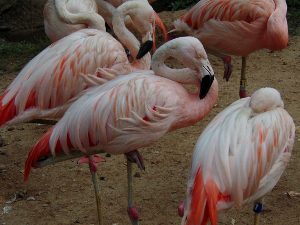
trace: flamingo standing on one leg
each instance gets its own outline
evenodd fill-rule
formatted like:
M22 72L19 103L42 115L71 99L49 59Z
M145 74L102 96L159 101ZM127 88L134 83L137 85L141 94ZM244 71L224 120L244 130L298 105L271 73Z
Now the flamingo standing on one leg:
M205 225L209 220L212 225L217 225L217 211L230 208L235 205L239 206L244 203L254 201L260 198L272 190L278 181L284 170L290 158L295 135L295 125L290 115L285 111L282 99L278 91L272 88L263 88L258 90L250 97L236 101L216 116L202 133L197 142L193 154L191 171L189 177L187 191L187 197L185 203L185 210L182 225Z
M202 45L197 38L190 37L183 37L167 42L157 50L153 56L152 63L153 71L138 71L134 73L119 77L102 85L90 89L75 102L71 106L59 122L42 137L29 153L25 168L25 180L27 180L32 166L37 165L41 160L52 155L57 156L64 154L74 154L74 149L79 149L85 154L93 154L101 150L113 154L121 154L133 152L137 153L136 149L149 145L156 141L167 132L194 124L210 112L217 99L218 87L217 82L214 78L213 72ZM171 57L175 58L188 68L176 69L170 68L164 63L166 59ZM196 84L200 90L196 93L189 93L181 84ZM139 165L143 167L141 157L137 154L132 154ZM128 178L131 178L129 165L128 170Z
M200 39L204 46L215 54L223 59L225 68L224 77L228 80L232 70L230 62L231 58L226 54L233 55L242 56L242 66L240 84L240 97L246 97L246 77L245 73L246 67L246 57L251 53L257 50L264 48L272 50L280 50L287 47L288 41L288 29L286 17L287 7L285 0L251 0L247 1L237 0L201 0L184 15L179 19L174 22L175 31L182 32L196 37Z
M46 118L53 118L60 117L67 107L66 103L71 99L75 97L83 90L89 87L88 82L84 82L84 80L88 80L92 82L98 76L111 79L116 75L129 73L136 69L150 69L150 56L149 52L143 59L135 60L131 63L128 61L126 52L122 45L106 32L93 29L83 29L64 38L52 44L29 62L0 97L0 126L9 123L14 123L28 121L33 119ZM152 14L151 8L139 8L143 5L137 5L131 2L127 2L121 6L118 12L113 19L115 32L119 38L130 51L133 58L140 58L150 48L139 51L140 46L139 42L131 32L123 25L126 16L137 11L142 11L146 14ZM144 24L149 27L149 32L143 39L151 38L151 20ZM44 110L52 109L45 114ZM82 77L84 74L85 78L83 81Z
M102 29L102 23L99 24L99 17L104 16L103 17L113 30L112 23L113 15L119 6L127 1L118 2L118 4L111 5L110 3L103 0L54 0L48 0L44 8L44 20L45 32L52 42L54 42L76 31L86 28ZM142 33L144 26L142 25L149 21L154 22L151 15L145 14L145 9L131 14L125 19L128 24L128 18L138 32ZM143 7L152 9L155 18L155 22L162 30L166 41L167 39L167 31L162 21L152 8L147 1L141 0L132 0L131 3L136 2L136 4L143 4ZM153 31L155 31L155 26L153 26ZM101 15L101 16L98 15L98 10ZM146 32L150 32L147 29Z

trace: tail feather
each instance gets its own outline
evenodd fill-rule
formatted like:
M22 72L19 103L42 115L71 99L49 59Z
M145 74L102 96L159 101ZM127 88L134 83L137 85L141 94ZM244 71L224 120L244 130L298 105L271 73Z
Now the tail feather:
M24 181L25 183L28 179L30 174L31 168L36 166L37 162L42 159L49 157L51 154L50 144L49 142L54 129L54 127L53 127L47 131L39 140L33 147L29 153L27 159L25 163L24 176ZM55 146L55 156L57 156L63 153L63 147L59 139L56 143ZM69 149L73 148L73 146L71 142L69 134L67 134L67 148ZM90 138L89 136L89 140L91 141Z
M10 100L9 102L4 105L3 104L3 98L5 97L5 93L3 96L0 96L0 126L4 124L16 116L16 107L14 103L15 97Z
M205 184L202 174L201 169L199 169L196 175L194 182L193 189L191 195L192 195L190 211L187 216L186 220L185 225L206 225L209 219L211 224L212 225L217 225L217 203L219 199L220 192L216 184L212 180L208 180Z
M29 153L27 159L25 163L24 178L25 183L28 180L31 169L31 168L35 166L35 165L39 160L40 159L46 156L46 157L50 155L51 153L50 149L49 142L53 129L51 129L45 134L44 134L42 138L37 142Z
M16 96L16 95L11 98L7 103L3 104L3 100L6 94L5 93L1 96L0 97L0 126L3 125L17 116L17 108L15 104ZM32 90L29 94L27 98L24 98L24 106L20 105L19 106L22 110L24 109L25 110L30 108L36 106L36 94L35 90Z

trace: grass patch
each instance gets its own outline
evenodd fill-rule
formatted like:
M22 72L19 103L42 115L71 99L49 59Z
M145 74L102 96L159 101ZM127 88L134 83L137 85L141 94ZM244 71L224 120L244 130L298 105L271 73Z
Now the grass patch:
M26 41L18 42L9 42L2 39L0 39L0 59L1 57L0 66L0 75L6 73L8 73L18 71L22 69L26 63L27 63L35 56L40 52L46 47L49 45L49 41L45 39L46 40L39 40L34 42L24 42Z

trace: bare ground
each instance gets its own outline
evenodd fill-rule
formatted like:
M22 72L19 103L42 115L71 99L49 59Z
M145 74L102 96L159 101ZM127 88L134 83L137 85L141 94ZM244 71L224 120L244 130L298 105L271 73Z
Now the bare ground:
M0 224L13 225L46 225L97 224L95 199L89 171L86 166L78 166L74 160L57 164L49 167L33 171L27 184L23 184L23 167L28 152L37 139L47 130L48 126L43 125L21 124L17 126L5 127L0 129L0 134L5 144L0 150ZM177 205L184 199L187 179L193 147L200 133L211 119L229 104L238 99L239 75L241 63L239 58L233 58L234 70L230 82L222 81L223 65L217 58L209 57L220 85L218 103L204 120L191 127L173 132L167 135L154 145L140 150L143 154L147 171L142 172L134 167L134 182L135 202L139 210L141 219L140 223L144 225L163 225L180 224L180 219L177 215ZM263 50L250 55L247 66L248 82L248 90L250 94L260 87L270 86L279 90L284 98L285 106L294 119L297 127L295 144L292 159L282 177L272 192L265 197L265 210L262 215L261 224L280 225L287 224L291 225L300 224L300 197L290 197L285 193L291 191L300 192L300 156L299 149L300 145L299 132L300 112L299 108L300 102L299 86L300 82L300 36L290 37L289 47L281 52L273 53ZM126 212L127 196L126 167L123 155L106 157L106 162L101 165L99 174L101 184L104 225L130 225ZM220 215L219 224L253 224L252 205L246 205L239 209L232 209ZM6 74L0 77L0 86L1 92L13 80L17 73L12 74ZM168 22L172 20L172 15L162 13L163 20ZM18 196L17 201L10 203L5 203L13 198L16 192ZM3 214L3 208L7 209L11 207L10 212Z

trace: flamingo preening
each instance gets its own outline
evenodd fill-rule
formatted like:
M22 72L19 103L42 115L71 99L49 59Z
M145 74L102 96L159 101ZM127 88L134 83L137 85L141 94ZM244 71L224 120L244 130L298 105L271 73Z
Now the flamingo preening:
M254 92L252 96L238 100L225 109L214 118L202 133L198 140L194 149L192 160L192 164L187 187L187 195L184 206L184 214L181 225L206 225L209 219L212 225L217 225L217 212L234 206L240 206L246 202L251 202L259 199L272 190L278 181L290 159L295 135L295 125L292 118L284 108L284 105L279 92L272 88L263 88Z
M167 40L167 32L165 27L159 16L155 12L148 2L144 0L130 0L131 4L123 4L129 1L123 1L119 2L99 0L48 0L44 8L44 22L45 32L52 42L54 42L76 31L86 28L90 28L103 30L102 17L108 23L112 30L114 30L112 22L113 20L113 16L121 5L129 11L135 8L143 10L134 10L134 13L127 13L125 22L126 24L131 23L137 31L143 35L149 31L149 26L144 25L150 22L154 27L151 27L154 41L155 41L155 24L162 30L165 40Z
M61 116L68 106L68 101L75 98L79 93L89 87L89 83L84 80L92 80L96 77L106 78L112 79L116 75L129 73L137 69L150 69L150 53L144 56L151 48L151 33L146 33L142 38L145 42L145 45L140 45L140 43L130 31L124 25L125 16L138 11L144 11L148 13L149 8L144 8L129 1L120 6L118 12L113 18L114 30L119 39L127 48L135 59L130 63L125 50L121 44L109 34L104 31L93 29L83 29L57 41L44 50L28 63L0 97L0 126L9 123L14 123L28 121L33 119L50 118L56 118ZM152 24L148 21L145 25L150 26L150 32ZM102 23L104 27L104 21L102 18ZM43 111L47 111L46 115Z
M199 38L207 50L223 59L225 68L224 77L228 80L232 71L230 55L242 56L242 65L240 83L240 97L246 97L246 57L251 53L257 50L265 48L271 50L280 50L287 47L288 41L288 29L286 17L287 7L285 0L251 0L247 1L237 0L201 0L184 15L179 19L174 22L175 30L180 33L184 33Z
M154 54L152 60L152 71L148 70L134 72L125 76L121 76L102 85L89 89L76 101L70 107L59 122L52 128L38 141L29 154L26 163L24 176L27 181L31 169L49 158L56 157L67 154L71 155L79 153L73 149L78 149L84 154L94 154L98 152L107 152L113 154L128 154L142 169L144 166L137 149L151 144L168 132L176 129L192 125L207 115L215 104L217 98L218 86L204 48L198 39L191 37L182 37L168 42L161 46ZM163 62L171 56L181 62L187 68L172 69ZM198 88L197 93L190 93L181 84L195 84ZM136 212L130 202L128 210L131 219L137 221ZM130 161L128 161L128 176L130 184L131 175ZM132 195L130 187L128 195Z

